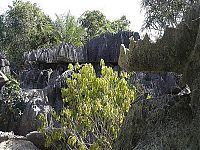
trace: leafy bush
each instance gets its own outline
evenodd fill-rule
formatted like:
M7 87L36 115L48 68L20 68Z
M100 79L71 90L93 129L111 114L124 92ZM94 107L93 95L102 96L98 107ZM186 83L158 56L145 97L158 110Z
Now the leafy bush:
M23 100L21 95L21 91L19 82L12 77L10 76L8 76L9 81L6 83L4 87L3 86L1 91L0 98L0 123L1 121L0 129L3 130L15 130L15 127L13 127L19 123L19 118L20 118L25 107L25 104Z
M88 149L112 149L112 145L114 141L117 137L119 130L124 118L130 107L135 98L135 89L129 85L127 81L128 77L127 73L122 73L118 76L118 72L113 71L111 67L106 67L103 60L101 62L101 77L97 77L94 69L91 64L85 64L82 68L77 64L74 66L69 64L69 70L73 70L74 72L71 78L66 79L67 84L67 88L62 89L62 93L63 101L67 106L63 108L58 116L54 111L53 116L62 126L61 130L54 130L51 126L51 133L46 133L47 137L46 141L48 146L59 141L59 145L63 147L64 144L64 149L68 148L75 149L83 150ZM45 116L40 116L43 121L42 131L44 131L47 122L45 122Z
M82 26L81 27L75 17L70 14L70 12L66 15L58 16L57 14L56 18L57 16L55 23L54 22L56 30L56 31L59 36L58 35L60 41L71 44L78 47L83 46L85 43L86 32Z

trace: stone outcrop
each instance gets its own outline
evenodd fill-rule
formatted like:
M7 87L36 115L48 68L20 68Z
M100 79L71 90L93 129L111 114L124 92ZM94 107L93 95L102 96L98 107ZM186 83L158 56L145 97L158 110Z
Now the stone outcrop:
M85 62L86 58L86 54L84 53L84 49L80 47L81 48L77 48L69 44L63 43L58 46L56 46L52 48L45 48L34 50L30 52L25 53L24 56L26 63L36 62L51 63L68 62Z
M108 65L118 70L120 69L117 63L119 55L119 48L122 42L125 46L129 46L129 39L133 34L133 32L125 32L120 32L116 34L110 33L106 33L99 36L93 39L86 43L83 47L77 48L71 45L62 43L61 45L52 48L46 49L40 49L31 51L24 54L24 70L21 71L20 76L20 80L22 88L29 89L42 89L46 95L49 101L53 106L58 107L57 101L60 104L61 98L60 88L66 86L65 82L66 76L70 76L71 72L65 72L67 69L69 63L77 63L75 62L84 63L92 63L98 75L99 67L99 63L100 59L104 59L107 64ZM136 38L139 38L138 33Z
M27 134L32 131L36 131L40 126L41 124L39 119L39 115L42 113L44 113L48 119L51 111L51 108L53 108L49 105L48 100L43 90L39 89L34 89L30 90L24 90L23 93L24 100L26 103L25 109L23 112L18 129L18 134L21 135L25 136ZM50 120L49 118L48 120Z
M180 84L182 80L181 75L175 74L177 73L167 72L162 72L158 73L152 72L135 72L130 79L130 83L135 86L138 92L137 96L147 95L147 94L151 95L151 97L155 98L161 96L169 94L177 94L181 92L181 89Z
M133 32L120 32L116 34L111 33L107 33L100 35L100 36L93 39L88 42L82 47L77 48L71 45L64 43L61 44L52 48L46 49L40 49L25 53L24 56L25 61L26 65L33 64L33 62L54 63L65 63L80 62L78 63L94 62L99 63L100 59L104 59L106 63L107 62L110 62L117 63L119 54L119 48L122 43L126 46L128 46L130 37L133 36Z
M94 62L99 63L101 59L104 59L105 62L108 62L117 64L119 55L119 50L120 44L125 44L123 45L128 46L129 44L129 39L132 35L133 37L133 32L120 32L116 34L108 33L102 34L102 35L98 37L93 39L87 43L86 44L84 47L85 52L86 50L87 57L85 58L87 58L85 62Z
M200 103L200 77L199 79L200 71L200 61L199 63L200 55L200 5L198 4L190 9L185 17L185 21L180 23L176 28L167 28L162 38L155 43L150 42L147 36L142 40L137 42L130 41L129 50L125 49L123 45L121 46L119 64L127 70L142 71L152 71L156 72L163 71L171 71L183 74L183 84L188 84L191 89L191 95L187 85L182 91L181 94L170 94L155 98L146 100L145 97L138 99L132 106L122 126L119 136L114 145L114 149L119 150L139 150L143 149L154 150L158 150L162 149L166 150L171 149L189 149L196 150L200 149L200 126L199 128L200 120L200 111L199 107Z

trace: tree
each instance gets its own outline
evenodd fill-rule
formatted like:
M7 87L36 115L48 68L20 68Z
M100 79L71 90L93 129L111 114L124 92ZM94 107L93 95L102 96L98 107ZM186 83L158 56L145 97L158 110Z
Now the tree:
M129 30L130 22L131 21L127 20L126 16L124 14L120 19L116 20L111 23L112 27L112 29L116 32L122 31L126 31Z
M84 43L85 38L86 34L86 32L82 26L80 26L80 25L77 20L76 20L74 16L73 16L69 13L65 16L56 16L57 18L55 22L56 31L58 36L59 36L59 40L63 42L69 43L75 46L82 46Z
M105 15L99 11L97 10L93 10L95 11L87 11L83 13L79 19L80 24L84 27L87 33L87 39L91 39L103 33L108 32L113 32L113 29L111 27L111 22L107 20Z
M175 27L183 18L183 16L187 9L192 5L199 2L197 1L199 0L142 0L142 8L146 11L146 15L145 22L143 26L143 29L152 29L162 31L168 26L171 27Z
M87 38L88 40L100 35L100 34L108 32L115 33L120 31L124 31L129 30L130 21L128 20L127 20L126 16L123 15L120 19L113 21L108 20L104 14L98 10L93 10L95 11L87 11L83 13L79 19L79 21L81 25L86 30L87 34Z
M10 59L11 63L13 63L19 65L22 59L23 53L28 50L35 49L49 45L51 43L55 43L56 41L54 34L55 30L51 20L48 16L46 16L36 4L32 4L29 2L24 2L16 0L17 1L14 1L12 6L9 6L9 10L5 13L5 22L4 20L6 36L4 41L3 42L4 48Z

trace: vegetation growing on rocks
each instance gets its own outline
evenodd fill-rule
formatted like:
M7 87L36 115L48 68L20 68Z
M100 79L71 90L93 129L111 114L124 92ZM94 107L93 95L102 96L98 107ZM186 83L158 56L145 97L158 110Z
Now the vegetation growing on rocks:
M48 128L52 129L52 133L46 133L47 137L47 146L48 146L57 142L60 141L60 146L69 147L73 149L112 149L112 145L114 141L117 137L119 130L124 118L130 107L135 98L135 89L129 85L127 81L128 77L127 73L122 73L119 75L109 67L105 66L104 62L105 61L101 60L101 77L97 77L94 69L91 64L85 64L82 68L77 64L74 66L69 64L69 70L74 71L72 77L66 79L67 84L67 88L62 89L62 93L63 101L66 106L61 110L60 114L53 113L53 117L60 123L62 128L59 130L53 130L53 126L49 126ZM42 117L43 122L42 131L46 131L45 130L47 123L43 117Z
M19 123L18 121L19 121L25 107L25 106L21 93L20 83L12 77L10 76L8 76L9 80L2 89L0 96L0 123L1 121L0 128L3 129L11 129L15 131L15 125Z

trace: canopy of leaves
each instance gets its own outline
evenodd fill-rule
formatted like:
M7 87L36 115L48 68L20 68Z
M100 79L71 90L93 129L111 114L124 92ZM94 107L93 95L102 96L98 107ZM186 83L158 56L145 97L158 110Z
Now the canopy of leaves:
M2 87L0 95L0 119L1 123L0 126L1 130L5 130L6 131L10 130L14 131L16 130L15 126L19 123L20 123L20 119L25 108L25 103L22 96L21 92L20 83L11 76L7 76L9 79L9 81Z
M85 43L84 42L86 36L86 32L83 27L79 25L78 21L76 20L74 16L72 16L69 12L67 15L59 16L58 15L56 16L57 18L54 24L55 24L57 34L59 38L59 42L60 41L67 43L72 44L75 46L81 46Z
M25 51L32 49L36 49L36 48L45 46L56 41L56 39L54 39L54 27L49 17L44 14L39 7L38 8L36 4L31 4L30 2L14 1L13 6L9 6L9 10L5 13L4 18L4 25L3 32L6 35L3 41L4 48L9 55L11 60L11 64L13 61L16 63L20 61L21 57Z
M128 31L129 29L130 21L128 20L127 19L125 15L123 15L120 19L116 20L111 23L112 28L115 32L124 31Z
M79 21L82 27L85 28L85 29L87 33L87 39L91 39L103 33L108 32L116 32L129 30L130 21L126 19L126 16L122 16L119 20L113 21L114 22L108 20L104 14L98 10L95 10L91 11L87 11L80 16Z
M146 13L146 17L144 22L143 29L152 29L161 31L167 27L167 26L171 27L175 27L183 18L183 16L187 9L192 5L196 3L198 3L199 0L142 0L142 7L145 11Z

